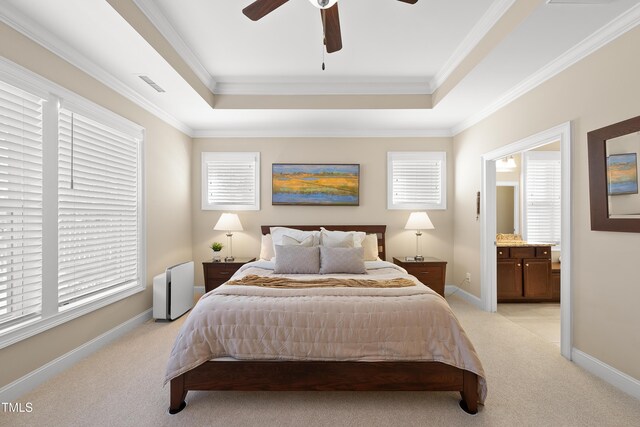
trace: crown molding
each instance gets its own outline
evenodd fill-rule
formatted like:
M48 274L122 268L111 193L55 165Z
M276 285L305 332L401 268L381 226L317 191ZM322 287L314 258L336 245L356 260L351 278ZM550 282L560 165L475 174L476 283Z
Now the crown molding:
M338 129L334 128L326 129L290 129L280 128L267 130L262 129L258 130L254 129L218 129L198 130L194 131L193 138L325 138L329 137L336 138L340 137L349 138L386 138L390 137L407 138L442 137L452 137L451 129L418 129L414 130L402 129L382 129L369 131L358 129Z
M123 82L92 61L48 31L38 25L28 17L8 5L4 5L0 10L0 20L25 36L42 46L56 55L87 74L155 116L189 136L193 135L193 130L170 114L149 101Z
M231 81L225 82L219 81L216 86L216 94L223 95L413 95L432 94L430 83L426 81L422 82L410 81L373 81L369 82L357 81L339 81L333 82L301 81L291 82L256 79L250 82L235 82Z
M135 4L156 28L191 69L205 86L213 93L216 88L217 82L205 67L194 52L188 46L182 37L169 21L154 1L148 0L132 0Z
M601 28L535 73L521 82L491 104L478 113L473 115L452 128L451 131L454 136L474 125L491 115L533 89L555 76L637 26L640 22L640 3L617 17Z
M463 40L440 70L434 77L430 83L432 92L436 90L448 79L451 74L487 34L516 1L514 0L497 0L492 3L490 7Z

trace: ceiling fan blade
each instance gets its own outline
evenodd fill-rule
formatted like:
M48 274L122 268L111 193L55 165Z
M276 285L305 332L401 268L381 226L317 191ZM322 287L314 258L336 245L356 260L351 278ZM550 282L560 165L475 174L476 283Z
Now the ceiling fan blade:
M338 4L336 3L330 8L321 10L321 15L322 19L327 53L332 53L342 49L342 42L338 8Z
M241 11L249 18L254 21L256 21L260 19L284 4L290 0L257 0L248 6Z
M413 4L417 3L418 0L399 0L399 1L411 4Z

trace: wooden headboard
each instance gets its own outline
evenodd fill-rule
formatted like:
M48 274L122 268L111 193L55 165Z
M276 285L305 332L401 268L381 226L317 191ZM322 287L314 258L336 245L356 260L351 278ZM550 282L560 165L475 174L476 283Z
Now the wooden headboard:
M386 225L323 225L327 230L346 231L358 231L365 232L368 234L376 234L378 238L378 250L380 259L386 260L386 244L385 239ZM321 225L261 225L261 231L263 235L270 234L270 227L283 227L294 228L299 230L308 231L320 230Z

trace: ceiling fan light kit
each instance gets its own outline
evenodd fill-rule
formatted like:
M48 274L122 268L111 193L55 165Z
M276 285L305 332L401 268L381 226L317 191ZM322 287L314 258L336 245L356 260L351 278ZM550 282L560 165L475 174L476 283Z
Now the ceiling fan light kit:
M309 0L311 4L318 8L323 9L327 9L331 7L335 4L336 4L337 0Z
M320 9L324 36L323 40L327 53L332 53L338 51L342 48L342 43L340 26L337 0L309 0L311 4ZM290 0L256 0L242 10L243 14L253 21L257 21L289 1ZM398 0L398 1L411 4L415 4L418 0Z

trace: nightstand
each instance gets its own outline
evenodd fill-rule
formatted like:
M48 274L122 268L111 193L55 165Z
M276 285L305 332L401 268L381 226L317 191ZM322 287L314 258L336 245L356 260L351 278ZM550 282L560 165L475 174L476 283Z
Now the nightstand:
M233 274L243 265L256 260L256 258L244 258L236 257L234 261L222 261L218 262L208 261L203 262L205 285L205 292L208 292L216 288L230 279Z
M444 297L444 293L446 270L446 266L447 262L436 258L428 257L424 257L424 261L405 261L405 258L398 258L394 257L393 260L394 264L402 267L408 271L408 273L414 276L421 282Z

